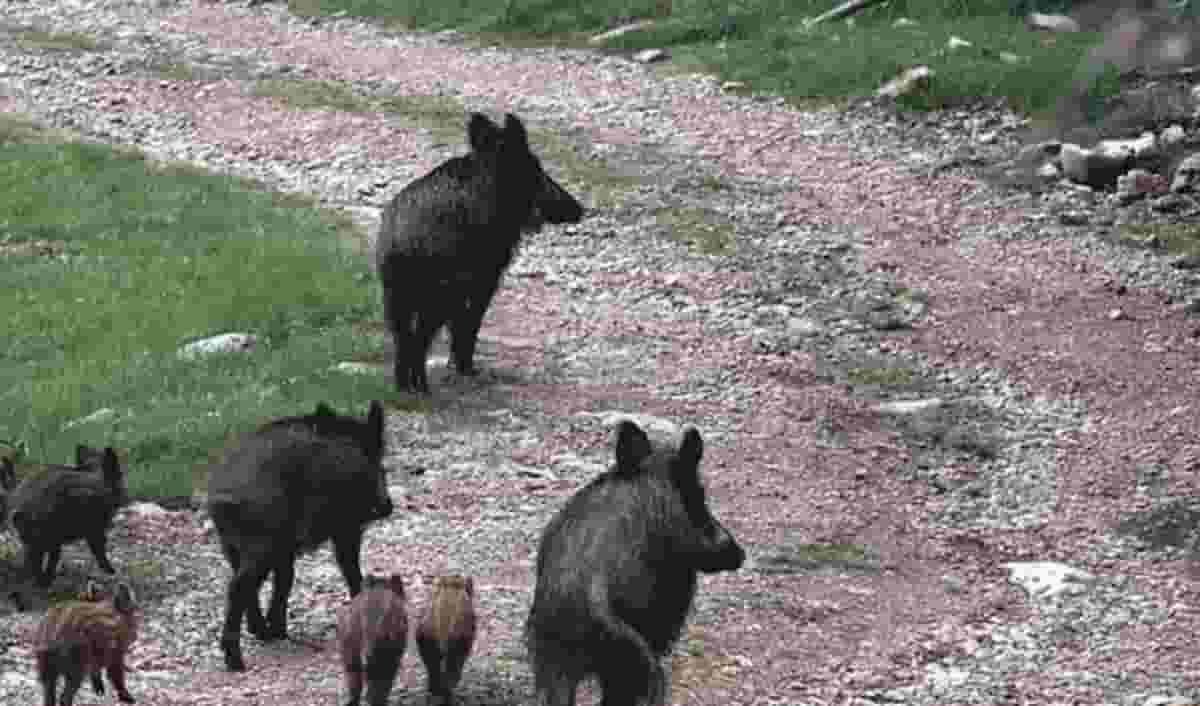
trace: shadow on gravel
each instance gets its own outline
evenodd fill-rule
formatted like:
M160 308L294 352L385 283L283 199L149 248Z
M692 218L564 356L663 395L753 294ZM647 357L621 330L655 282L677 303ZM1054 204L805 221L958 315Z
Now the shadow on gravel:
M1195 553L1200 533L1200 507L1193 498L1172 501L1151 510L1137 512L1120 523L1116 528L1119 533L1135 537L1143 542L1153 551L1160 551L1166 549L1185 549Z

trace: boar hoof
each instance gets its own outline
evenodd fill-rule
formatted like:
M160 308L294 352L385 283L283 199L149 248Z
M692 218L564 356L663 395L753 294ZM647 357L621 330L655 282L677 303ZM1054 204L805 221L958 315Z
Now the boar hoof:
M246 666L242 654L238 638L226 639L221 640L221 646L224 653L224 658L227 670L237 672L246 671Z

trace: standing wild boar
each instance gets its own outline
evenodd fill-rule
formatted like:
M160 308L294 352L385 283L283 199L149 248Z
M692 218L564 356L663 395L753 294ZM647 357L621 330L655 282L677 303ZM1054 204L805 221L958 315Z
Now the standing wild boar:
M474 605L474 582L470 576L448 575L435 577L423 617L416 631L416 642L428 676L428 691L434 703L449 704L462 675L463 666L472 649L476 632L476 615Z
M36 671L43 688L45 706L71 706L84 678L89 676L94 691L99 695L105 693L101 673L105 671L121 703L135 703L125 683L125 658L131 646L137 639L140 620L132 590L127 584L120 583L110 599L103 599L90 584L83 600L61 602L50 607L35 636L34 654ZM60 677L65 681L60 700L56 701L57 684Z
M523 123L509 113L502 129L482 114L474 113L468 123L469 154L450 159L402 189L384 209L376 247L376 265L383 284L384 314L395 344L395 383L398 390L429 394L425 357L438 330L448 323L451 340L451 356L458 375L474 375L474 355L481 322L518 245L522 231L536 229L542 223L578 222L584 214L581 204L545 173L537 156L532 153Z
M359 593L362 581L359 557L363 534L368 523L389 516L393 510L382 465L384 414L381 403L373 401L366 421L338 415L322 403L313 415L278 420L237 441L209 471L209 509L224 554L233 572L228 588L225 619L220 643L228 670L245 670L240 641L243 615L252 634L263 640L286 638L287 601L294 581L294 565L297 555L332 540L336 560L352 597ZM258 600L259 589L269 575L274 577L269 610L264 619Z
M626 420L618 425L614 466L574 494L543 531L537 558L537 577L534 600L526 625L526 636L532 659L537 689L546 706L573 705L578 682L589 676L598 676L605 706L665 703L667 685L660 661L680 634L695 594L698 572L736 571L744 562L744 552L729 532L710 514L699 472L704 443L695 427L685 428L679 449L654 446L638 426Z
M347 706L359 706L365 682L368 706L384 706L394 685L407 644L408 622L405 591L402 576L395 573L388 578L369 576L365 579L363 589L340 613L338 624L338 644L349 695Z
M77 447L77 466L65 466L48 464L19 484L12 492L9 501L11 524L25 547L25 562L32 580L40 587L48 587L55 578L63 545L81 539L85 540L101 569L109 574L116 573L107 556L107 534L117 510L129 501L124 476L116 453L110 446L101 451L81 445Z

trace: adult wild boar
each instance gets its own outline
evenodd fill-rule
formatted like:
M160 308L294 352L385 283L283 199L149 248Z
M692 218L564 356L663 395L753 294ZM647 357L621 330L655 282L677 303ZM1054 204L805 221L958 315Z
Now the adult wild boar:
M363 583L359 557L364 528L371 522L389 516L393 510L382 465L384 414L381 403L373 401L366 421L339 415L322 403L313 415L274 421L236 442L209 471L209 509L224 554L231 567L221 645L228 670L245 670L240 641L243 615L251 633L262 640L285 639L287 602L294 580L294 564L298 554L313 550L328 539L333 543L334 555L352 597L358 594ZM259 590L269 574L274 578L269 609L264 619L258 600Z
M685 428L679 448L655 447L637 425L626 420L618 425L614 466L577 492L546 526L539 546L534 600L526 625L526 637L532 659L537 689L546 706L573 706L578 682L589 676L599 677L603 706L630 706L642 703L659 706L665 702L667 685L660 661L680 634L693 600L699 572L733 571L741 567L745 554L734 538L710 513L698 469L704 447L700 434L694 427Z
M508 114L502 129L482 114L474 113L468 123L469 154L450 159L402 189L384 209L376 247L376 265L383 284L384 314L395 344L395 383L398 390L429 394L425 359L438 329L449 324L452 362L459 375L475 374L474 357L481 322L518 245L523 230L535 230L543 223L578 222L584 214L581 204L545 173L537 156L531 151L525 127L517 117Z

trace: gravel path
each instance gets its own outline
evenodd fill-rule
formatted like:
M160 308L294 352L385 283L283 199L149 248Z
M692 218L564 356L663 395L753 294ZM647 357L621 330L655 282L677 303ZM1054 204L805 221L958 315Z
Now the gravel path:
M533 689L518 634L530 599L536 534L567 495L607 464L612 413L643 414L657 429L690 422L704 430L710 503L753 556L747 570L704 579L692 622L673 659L673 700L680 704L808 704L1189 703L1197 692L1198 577L1189 557L1197 467L1197 325L1180 306L1197 282L1151 254L1115 248L1082 229L1065 229L1029 195L999 191L961 171L930 172L982 128L1015 145L1021 121L985 108L913 122L879 110L797 112L777 100L726 96L712 78L672 75L622 59L572 51L478 48L452 35L389 34L359 22L299 20L277 6L158 1L0 2L0 108L95 139L138 146L156 159L187 160L321 198L372 228L386 196L461 148L464 112L438 123L436 96L465 110L518 113L532 126L554 176L596 209L586 222L529 238L485 322L481 381L439 382L432 414L393 412L390 421L401 513L370 532L365 564L426 574L451 569L475 574L485 623L462 687L463 704L528 704ZM327 645L344 591L326 550L303 561L292 603L298 640L268 647L247 640L248 675L223 673L215 643L225 571L199 514L138 511L120 521L113 549L147 602L146 629L133 658L132 691L151 704L308 704L336 702L341 680ZM388 113L298 109L253 89L267 81L324 81L364 101L397 100L410 108ZM37 700L27 638L37 612L8 616L0 654L0 699L17 704ZM1036 598L1012 581L1008 562L1057 561L1093 576L1061 596ZM423 675L410 655L395 703L423 702ZM31 30L91 36L90 48L31 41ZM91 565L78 550L67 557L77 573Z

